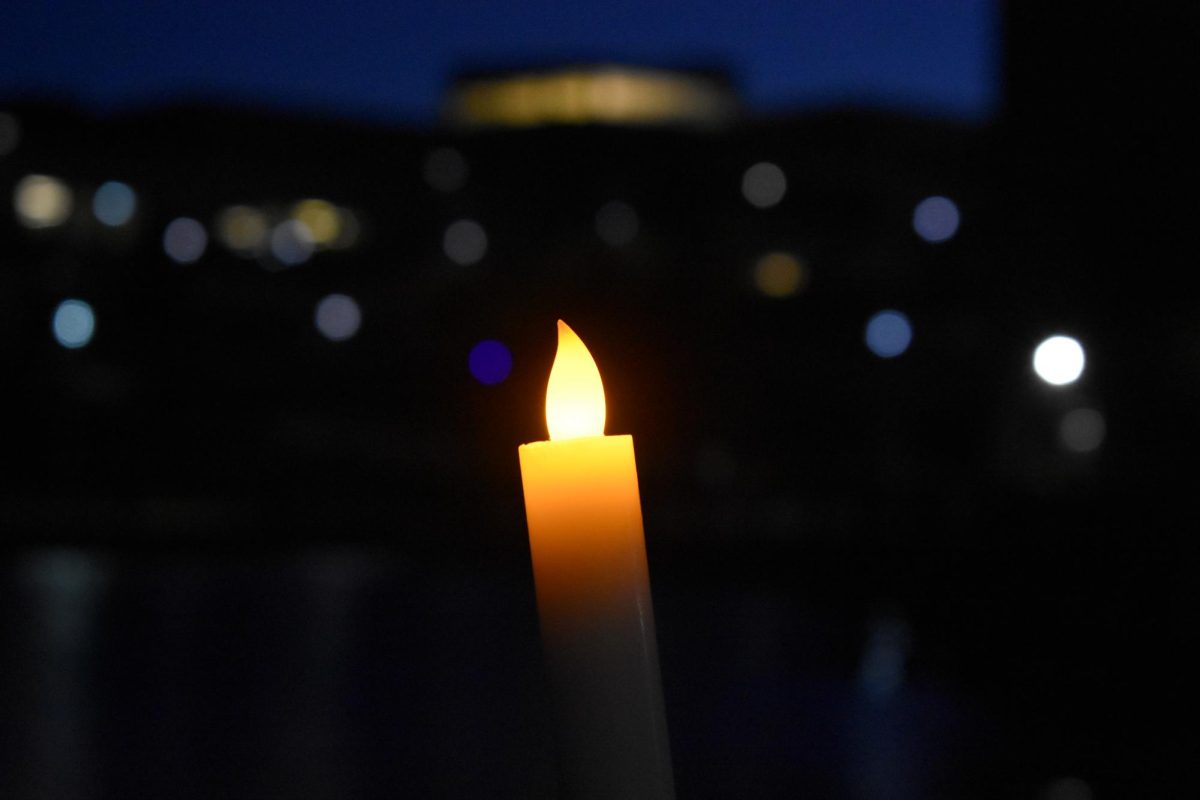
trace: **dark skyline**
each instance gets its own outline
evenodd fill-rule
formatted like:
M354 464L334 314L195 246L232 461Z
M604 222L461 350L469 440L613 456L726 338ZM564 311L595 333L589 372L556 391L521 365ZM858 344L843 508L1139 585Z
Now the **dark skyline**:
M1000 94L997 7L988 0L961 2L757 3L740 7L708 0L701 3L588 2L565 5L541 2L515 4L386 2L371 0L353 6L291 2L234 3L229 0L156 6L122 0L101 5L65 0L23 4L7 9L0 31L0 97L55 97L106 112L179 100L214 100L282 107L342 116L420 123L433 121L445 83L460 68L568 61L612 61L663 65L710 65L729 69L753 113L848 104L907 109L953 119L984 120L996 112Z

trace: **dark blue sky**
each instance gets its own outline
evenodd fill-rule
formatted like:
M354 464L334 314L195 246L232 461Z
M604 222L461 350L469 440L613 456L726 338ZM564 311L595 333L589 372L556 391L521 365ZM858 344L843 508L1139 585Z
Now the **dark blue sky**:
M986 119L998 103L998 26L995 0L823 0L780 2L609 0L571 3L546 1L510 3L445 0L441 2L275 2L271 0L145 1L19 0L4 10L0 27L0 98L46 94L74 99L104 110L179 97L247 101L369 118L420 121L432 119L445 78L462 65L542 63L581 58L658 64L710 64L729 67L754 110L804 108L849 101L968 119Z

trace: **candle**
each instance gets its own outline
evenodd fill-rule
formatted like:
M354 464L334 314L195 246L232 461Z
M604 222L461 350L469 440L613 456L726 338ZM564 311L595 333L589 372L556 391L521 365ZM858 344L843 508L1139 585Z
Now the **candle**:
M584 343L564 322L558 321L558 350L547 385L546 412L550 441L521 445L519 454L539 615L560 730L560 758L566 796L574 798L672 798L674 794L632 436L604 436L605 400L599 371Z

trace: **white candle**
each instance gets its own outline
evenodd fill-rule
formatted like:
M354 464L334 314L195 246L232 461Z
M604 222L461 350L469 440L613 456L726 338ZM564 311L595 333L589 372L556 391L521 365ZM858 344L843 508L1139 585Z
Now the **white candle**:
M604 436L605 406L602 382L594 361L579 337L560 320L558 350L547 387L547 419L551 441L521 445L519 452L541 629L560 723L560 751L565 793L567 797L624 800L673 798L674 794L632 436Z

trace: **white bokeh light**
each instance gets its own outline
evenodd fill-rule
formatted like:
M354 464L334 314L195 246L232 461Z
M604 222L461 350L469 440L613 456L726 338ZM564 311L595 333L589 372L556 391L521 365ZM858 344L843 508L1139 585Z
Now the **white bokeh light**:
M1094 800L1094 794L1089 784L1080 778L1072 777L1063 777L1049 783L1042 794L1042 800Z
M1085 364L1085 356L1083 348L1079 341L1069 336L1057 335L1046 339L1038 345L1033 354L1033 367L1036 374L1045 382L1055 386L1062 386L1075 382L1082 374Z
M14 208L21 225L33 229L54 227L63 224L70 216L74 205L72 192L61 180L52 176L35 174L24 177L15 187L13 197Z
M192 218L182 217L174 220L165 227L163 238L163 248L168 257L180 264L190 264L200 259L207 247L208 235L202 223Z
M320 333L332 341L343 341L355 336L361 325L361 311L357 302L348 295L337 293L326 296L317 304L314 315L314 323Z
M1104 416L1099 411L1089 408L1078 408L1066 413L1062 418L1059 425L1059 438L1064 448L1077 453L1089 453L1098 449L1103 443L1106 433L1106 424Z
M466 183L469 172L468 164L460 152L450 147L443 147L434 150L426 158L423 165L423 176L428 184L437 191L448 194L461 189Z
M443 239L443 249L447 257L457 265L466 266L479 262L487 252L488 240L484 228L478 223L469 219L461 219L450 224L445 231Z
M759 162L748 168L742 176L741 188L744 198L753 206L763 209L773 207L782 201L787 189L786 175L778 165L768 162Z
M639 228L639 220L635 209L627 203L620 201L611 201L602 206L598 211L595 217L595 230L600 239L612 247L622 247L631 243L637 235Z

